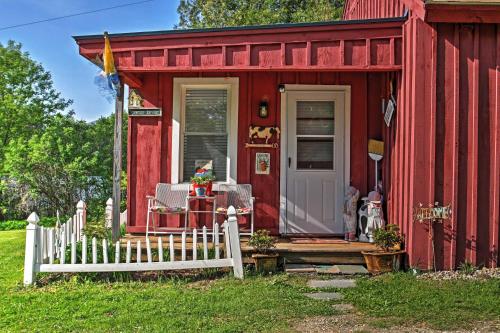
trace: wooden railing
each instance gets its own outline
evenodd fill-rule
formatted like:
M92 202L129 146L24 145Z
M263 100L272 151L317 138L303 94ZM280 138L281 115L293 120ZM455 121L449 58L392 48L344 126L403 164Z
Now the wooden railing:
M39 219L36 213L32 213L28 219L29 224L26 228L26 243L24 273L24 285L34 284L37 272L107 272L130 271L147 271L196 269L226 267L233 267L234 277L243 278L243 272L238 224L234 207L228 207L228 219L223 223L224 251L225 258L221 258L221 253L219 225L215 223L213 232L208 235L206 227L202 227L201 238L201 250L198 244L198 232L195 228L190 234L183 232L181 238L180 258L176 255L175 240L173 235L168 236L168 247L164 249L162 237L158 237L158 243L156 261L154 261L150 239L146 237L146 261L142 262L142 245L140 239L136 243L136 251L135 262L133 262L131 241L127 241L125 257L120 256L121 246L119 241L114 244L114 262L110 260L109 255L113 252L107 239L88 239L82 232L86 222L86 211L85 204L81 200L77 206L77 213L65 223L54 228L45 228L38 225ZM187 237L191 237L192 245L192 253L189 260L187 254ZM209 238L211 238L211 247L213 251L213 258L209 258ZM202 251L203 258L198 258L198 250ZM164 250L168 251L168 256L164 256ZM89 240L91 245L90 252L88 248ZM103 245L98 249L98 243Z

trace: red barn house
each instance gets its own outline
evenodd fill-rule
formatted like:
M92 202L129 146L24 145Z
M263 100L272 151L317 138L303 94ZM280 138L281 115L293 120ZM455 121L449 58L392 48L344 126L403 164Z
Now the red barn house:
M146 233L147 195L154 194L156 183L188 183L197 160L211 160L218 182L251 184L255 203L255 227L283 235L339 235L344 233L342 214L346 187L350 185L360 190L362 197L372 190L375 182L375 165L368 155L368 139L384 141L384 158L379 162L387 222L399 225L405 236L409 265L430 268L451 269L464 261L497 267L499 258L500 175L500 7L491 1L345 0L344 20L332 22L109 34L118 71L123 81L141 96L145 107L161 109L161 115L130 116L128 130L128 233ZM425 206L435 203L451 206L451 218L433 224L414 222L414 213L421 203ZM75 36L81 55L91 60L103 52L103 35ZM259 145L252 145L249 132L254 126L277 129L266 146L258 139ZM397 107L392 119L386 122L382 111L392 97ZM165 217L159 223L165 227L180 227L180 218ZM266 158L268 169L261 173L255 159Z

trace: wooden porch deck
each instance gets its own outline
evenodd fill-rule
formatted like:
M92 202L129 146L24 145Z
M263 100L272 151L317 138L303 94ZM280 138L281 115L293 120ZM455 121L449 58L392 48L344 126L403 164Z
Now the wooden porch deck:
M287 263L330 264L365 264L362 252L376 249L373 244L360 242L348 242L339 238L331 237L326 238L308 237L279 237L276 246L276 250L282 259ZM242 253L245 262L249 262L254 249L248 245L249 236L241 236L241 245ZM145 235L136 235L128 234L120 240L123 247L130 239L133 249L139 239L144 247L145 241ZM180 253L181 247L181 235L174 235L174 249ZM158 246L158 236L149 236L151 247L155 250ZM188 236L186 240L186 249L188 257L192 249L192 239ZM163 248L168 248L168 235L162 235ZM220 243L221 251L224 251L224 242L221 236ZM198 245L202 244L201 235L198 235ZM210 233L208 239L210 247L212 241Z

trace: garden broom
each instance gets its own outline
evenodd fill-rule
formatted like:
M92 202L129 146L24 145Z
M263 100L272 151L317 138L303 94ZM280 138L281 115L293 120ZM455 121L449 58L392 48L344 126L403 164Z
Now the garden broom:
M378 162L383 159L384 149L384 143L385 142L377 140L371 139L368 142L368 152L371 159L375 161L375 186L374 190L377 191L378 183Z

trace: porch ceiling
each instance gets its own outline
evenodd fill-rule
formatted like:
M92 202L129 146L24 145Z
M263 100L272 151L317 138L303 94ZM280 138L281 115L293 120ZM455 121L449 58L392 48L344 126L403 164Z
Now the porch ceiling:
M307 71L396 71L401 69L402 48L402 28L405 18L350 21L339 21L303 24L285 24L229 28L161 31L117 34L109 34L118 70L124 75L143 72L230 71L294 70ZM102 35L74 36L79 48L80 54L91 60L102 53L104 43Z

